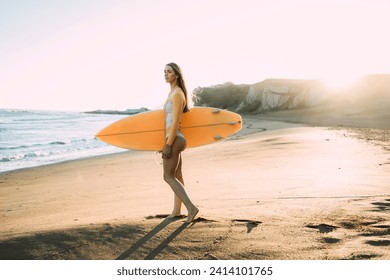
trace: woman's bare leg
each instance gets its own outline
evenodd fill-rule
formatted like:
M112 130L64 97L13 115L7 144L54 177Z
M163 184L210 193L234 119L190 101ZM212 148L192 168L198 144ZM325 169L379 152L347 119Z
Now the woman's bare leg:
M181 208L182 202L180 198L175 194L174 195L174 207L171 215L168 216L171 217L176 217L181 216ZM182 172L182 156L180 153L179 158L179 162L177 167L175 176L178 181L183 185L183 187L185 186L183 177Z
M169 185L175 194L175 201L174 212L180 210L179 204L183 203L187 209L188 215L187 222L192 222L199 210L191 201L186 192L184 188L184 183L181 172L181 153L185 148L186 144L185 138L177 137L172 145L172 149L170 158L163 158L164 175L164 179Z

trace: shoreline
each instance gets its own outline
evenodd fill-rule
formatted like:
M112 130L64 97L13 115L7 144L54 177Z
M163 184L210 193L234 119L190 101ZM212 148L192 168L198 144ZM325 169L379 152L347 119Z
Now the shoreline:
M378 121L374 119L365 122L365 117L351 117L351 122L339 115L331 119L325 118L323 114L315 113L317 108L311 108L309 109L297 109L273 112L271 111L263 113L251 114L242 114L243 124L243 129L231 137L232 139L239 137L246 136L251 134L293 126L310 126L327 128L339 130L346 129L344 130L357 131L367 129L385 130L390 130L390 113L384 115L385 121L378 122ZM121 151L105 154L97 155L92 155L80 158L72 159L51 163L47 163L40 165L9 170L0 172L0 176L11 172L15 172L29 169L33 169L48 166L75 161L91 159L98 157L102 157L134 151L123 150ZM390 146L385 144L385 149L390 149ZM367 141L373 140L366 137ZM385 140L390 142L390 137ZM91 113L89 112L78 112L81 113ZM360 138L357 134L355 137Z
M264 128L256 127L259 124L255 121L254 123L251 119L246 120L246 121L250 127L248 128L244 128L230 138L235 138L265 131L271 127L272 130L291 126L291 124L288 124L284 121L280 121L266 120L265 130L262 129ZM96 158L109 156L123 153L136 152L145 152L147 153L151 151L143 151L127 150L123 149L123 151L120 151L106 154L94 155L73 159L66 160L52 163L47 163L40 165L9 170L0 172L0 176L9 173L38 168L50 166L58 164L62 164L75 161L92 159ZM295 123L294 125L299 126L304 125L304 124ZM267 125L267 123L271 123L273 125ZM252 128L253 123L256 126ZM218 145L218 142L214 143ZM223 142L224 140L218 141ZM245 123L245 120L242 121Z
M75 160L46 166L0 173L1 222L3 226L0 232L0 259L296 259L390 259L388 233L390 226L388 214L390 203L390 166L388 151L367 141L370 133L361 139L350 137L344 128L316 127L245 117L242 131L227 141L188 150L183 153L186 189L201 211L193 224L183 224L184 219L166 220L172 206L172 192L162 180L162 167L155 163L154 154L145 152L119 153Z
M92 155L80 158L66 160L52 163L47 163L40 165L28 167L24 167L22 168L9 170L0 172L0 177L3 175L7 175L8 173L12 173L22 171L26 171L26 170L43 168L48 167L55 165L57 165L80 161L98 158L100 157L113 156L119 154L132 152L133 151L129 151L123 150L125 151L121 151L112 153L97 155Z

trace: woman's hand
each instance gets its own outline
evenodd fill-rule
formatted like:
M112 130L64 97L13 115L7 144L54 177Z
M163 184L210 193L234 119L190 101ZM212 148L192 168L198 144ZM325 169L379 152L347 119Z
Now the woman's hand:
M171 145L167 144L165 144L163 149L162 152L162 158L167 159L169 159L171 155L171 151L172 149Z

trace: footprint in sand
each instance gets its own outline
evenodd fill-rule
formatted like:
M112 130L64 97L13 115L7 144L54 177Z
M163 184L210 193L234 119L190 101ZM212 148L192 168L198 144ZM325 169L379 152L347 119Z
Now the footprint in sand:
M339 227L326 224L320 224L316 225L312 224L309 224L305 226L308 228L314 229L318 229L320 233L328 233L333 231L337 229Z
M390 235L390 225L382 224L384 225L372 225L371 228L368 229L368 232L361 233L360 236L372 237L375 236L385 236Z
M263 223L261 221L257 221L244 219L234 219L231 221L236 222L247 223L246 225L247 229L247 233L250 233L254 227L255 229L259 224Z
M370 240L365 242L367 243L365 244L368 244L372 246L390 246L390 240Z
M325 243L330 244L335 244L341 242L341 239L328 237L325 237L321 240Z
M378 254L372 253L365 254L367 253L360 254L362 253L353 253L353 254L343 260L367 260L375 258L381 255Z
M377 208L376 209L372 211L376 212L389 211L390 211L390 199L386 199L385 202L373 202L372 205L373 205Z
M390 235L390 225L386 224L382 224L380 225L372 225L368 232L367 232L360 234L361 236L374 237L382 238ZM390 240L388 239L380 239L376 240L369 240L365 242L367 244L373 246L390 246Z

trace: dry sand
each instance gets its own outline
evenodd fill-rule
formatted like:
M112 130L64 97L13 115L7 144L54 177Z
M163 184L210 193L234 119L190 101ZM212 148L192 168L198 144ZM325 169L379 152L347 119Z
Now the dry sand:
M381 130L388 122L361 129L338 128L329 129L327 125L337 125L333 119L321 120L321 127L273 121L269 119L294 121L291 116L270 116L245 116L244 128L236 137L224 142L184 151L184 174L188 193L200 210L198 217L192 224L183 223L184 219L166 220L173 206L173 194L162 178L162 167L156 164L154 154L149 152L131 152L80 160L0 174L0 259L284 259L390 259L390 177L389 130Z

